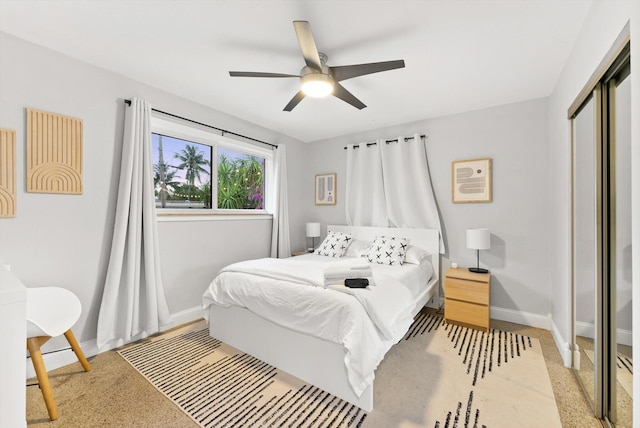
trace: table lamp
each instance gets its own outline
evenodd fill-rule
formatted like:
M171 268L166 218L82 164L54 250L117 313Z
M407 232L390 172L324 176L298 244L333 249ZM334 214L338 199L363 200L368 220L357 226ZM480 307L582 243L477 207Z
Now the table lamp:
M312 239L312 248L308 249L310 253L315 250L315 237L320 237L321 233L320 229L321 229L320 223L313 222L311 223L306 223L306 237L311 237Z
M477 267L470 267L469 271L477 273L486 273L490 272L486 269L479 267L479 250L483 250L490 249L490 231L486 228L477 228L473 229L466 229L466 238L467 248L471 249L475 249L477 252Z

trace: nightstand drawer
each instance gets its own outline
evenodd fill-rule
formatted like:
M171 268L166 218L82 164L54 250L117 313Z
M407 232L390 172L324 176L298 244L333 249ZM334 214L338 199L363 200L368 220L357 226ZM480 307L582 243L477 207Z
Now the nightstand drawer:
M448 322L449 320L480 326L488 329L489 325L489 307L481 305L454 300L451 300L447 298L445 302L445 318Z
M445 283L445 297L448 299L453 299L465 301L470 301L484 305L489 305L489 284L485 282L480 282L457 279L458 278L447 277Z

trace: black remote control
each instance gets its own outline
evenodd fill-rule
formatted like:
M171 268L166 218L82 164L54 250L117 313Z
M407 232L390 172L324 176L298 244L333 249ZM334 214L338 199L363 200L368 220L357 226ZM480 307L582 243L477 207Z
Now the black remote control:
M353 288L366 288L369 284L369 282L367 278L347 278L349 279L345 279L344 284L346 287Z

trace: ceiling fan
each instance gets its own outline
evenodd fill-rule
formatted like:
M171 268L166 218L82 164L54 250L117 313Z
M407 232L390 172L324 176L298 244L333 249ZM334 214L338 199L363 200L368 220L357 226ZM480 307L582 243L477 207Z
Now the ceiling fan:
M253 72L229 71L231 77L299 78L301 82L301 90L288 102L283 111L291 111L305 96L318 97L326 96L331 94L340 99L359 109L363 109L367 106L352 94L338 82L364 75L401 68L405 67L404 60L400 60L331 67L326 65L327 57L324 53L318 52L309 22L305 21L294 21L293 23L301 50L306 63L298 75L263 72Z

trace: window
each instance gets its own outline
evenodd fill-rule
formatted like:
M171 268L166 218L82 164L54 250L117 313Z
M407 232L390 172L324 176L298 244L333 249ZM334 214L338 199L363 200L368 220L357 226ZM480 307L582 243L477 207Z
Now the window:
M156 133L152 133L152 143L154 174L155 199L157 208L200 209L211 208L211 162L212 146L201 144Z
M233 150L218 147L217 166L218 185L217 190L217 205L219 209L264 209L264 181L265 159L260 157L246 154Z
M152 147L154 171L155 200L158 213L182 213L186 214L205 213L266 213L265 204L268 203L272 165L272 150L231 139L198 127L170 121L152 116Z

